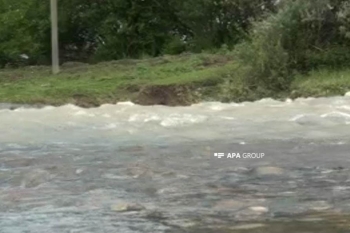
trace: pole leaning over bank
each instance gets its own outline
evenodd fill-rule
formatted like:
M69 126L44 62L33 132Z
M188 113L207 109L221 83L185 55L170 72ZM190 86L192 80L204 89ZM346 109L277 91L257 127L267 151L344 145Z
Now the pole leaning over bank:
M51 0L51 29L52 51L52 70L53 74L55 74L59 73L59 54L58 35L58 21L57 4L57 0Z

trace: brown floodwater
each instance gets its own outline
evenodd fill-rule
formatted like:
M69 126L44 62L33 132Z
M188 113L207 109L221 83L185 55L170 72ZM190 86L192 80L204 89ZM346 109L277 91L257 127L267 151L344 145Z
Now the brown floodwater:
M350 233L350 97L335 97L334 98L304 99L281 102L267 99L251 103L232 104L212 103L202 103L188 107L140 106L129 103L102 106L98 108L84 109L72 106L34 108L29 106L0 105L0 233L122 232L207 233L281 233Z

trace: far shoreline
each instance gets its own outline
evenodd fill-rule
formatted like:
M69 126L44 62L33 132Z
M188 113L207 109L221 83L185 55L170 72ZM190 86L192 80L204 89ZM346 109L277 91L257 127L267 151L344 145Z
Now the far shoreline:
M46 107L62 107L68 105L73 105L80 108L91 109L98 108L104 105L124 105L126 104L131 105L135 105L149 107L154 106L177 107L190 107L195 104L214 102L225 104L233 104L252 103L270 99L275 101L284 102L293 102L296 100L302 100L324 98L346 97L350 97L350 91L342 95L322 96L313 97L313 96L293 98L287 97L283 99L278 99L267 97L259 99L252 101L230 102L215 101L215 100L190 103L186 105L176 105L156 104L158 103L152 104L137 104L130 100L121 101L113 102L106 102L99 105L89 106L85 104L81 106L73 103L68 102L63 104L57 105L37 103L28 103L24 104L18 103L4 103L0 102L0 110L5 110L28 109L42 109Z
M350 95L350 70L315 70L303 75L296 75L288 89L283 91L273 91L263 86L259 86L252 89L246 84L242 77L242 67L231 54L216 54L203 53L199 54L185 54L135 60L121 60L99 63L94 65L77 62L64 63L61 67L61 73L52 76L50 66L34 66L6 69L0 69L0 98L1 108L15 109L20 106L27 108L39 108L47 106L60 106L71 104L84 108L91 108L98 107L104 104L113 104L129 101L139 105L148 106L152 105L177 106L189 106L196 103L205 102L239 103L256 101L267 98L283 101L287 99L328 97Z

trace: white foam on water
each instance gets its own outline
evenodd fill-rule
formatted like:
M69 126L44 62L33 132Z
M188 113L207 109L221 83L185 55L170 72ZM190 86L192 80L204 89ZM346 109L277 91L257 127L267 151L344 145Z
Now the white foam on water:
M127 102L119 102L115 105L124 106L135 106L135 104L129 101L125 101Z
M345 145L347 143L343 141L340 141L335 144L337 145Z
M16 109L14 109L13 112L20 112L34 110L32 109L26 109L22 107Z
M68 105L65 105L61 107L58 108L68 108L73 110L77 110L81 109L81 108L75 105L71 104L66 104Z
M244 107L245 105L245 103L229 103L229 106L232 107Z
M102 116L106 118L111 118L111 115L109 114L103 114Z
M199 123L204 121L208 118L206 116L196 115L186 114L182 115L178 114L173 114L161 121L160 125L164 127L176 127L176 126L192 124Z
M233 117L224 116L220 116L221 119L230 120L235 120L235 118Z
M45 111L45 110L48 111L53 110L56 108L53 106L47 106L41 109Z
M338 106L335 108L339 109L348 110L350 111L350 106L346 105L341 105L343 106Z
M108 124L102 127L98 127L98 129L107 130L112 129L116 129L118 126L118 124L117 124L112 123Z
M97 108L100 109L107 109L112 108L118 105L117 103L117 105L111 104L102 104L102 105Z
M145 114L135 114L130 116L128 120L130 122L145 122L156 121L160 121L161 119L157 114L147 113Z
M350 189L350 187L346 186L337 186L333 187L333 190L336 191L345 191Z
M85 111L82 110L78 111L72 114L75 116L83 116L94 117L95 115L96 114L89 113Z
M255 102L258 103L275 103L280 101L277 101L271 98L264 98Z
M21 108L14 111L10 110L0 110L0 130L4 133L0 135L0 143L32 141L38 142L71 140L88 138L91 142L94 138L100 140L129 140L128 134L142 138L198 138L213 139L217 140L230 138L242 140L256 138L269 137L274 139L279 138L285 139L302 136L306 138L335 137L343 138L350 137L350 101L344 97L333 97L331 98L300 98L293 101L289 99L282 101L267 99L254 102L235 103L204 102L185 107L145 106L137 105L131 102L122 102L115 104L105 104L99 107L87 109L70 104L58 107L49 106L42 108ZM167 132L168 127L173 129ZM298 122L297 126L292 122Z
M226 107L217 105L215 106L216 105L212 106L211 105L210 109L216 111L220 111L226 109L224 108Z
M322 118L333 117L339 117L350 118L350 114L342 112L337 111L333 111L335 112L332 112L321 115Z
M290 121L294 122L305 117L305 115L304 114L301 114L297 115L289 120Z
M272 105L269 105L269 107L282 108L286 107L286 104L276 104Z
M245 103L233 103L235 102L230 103L212 102L204 102L200 103L193 104L190 106L196 108L201 107L205 107L212 110L221 110L238 107L244 107L245 105Z

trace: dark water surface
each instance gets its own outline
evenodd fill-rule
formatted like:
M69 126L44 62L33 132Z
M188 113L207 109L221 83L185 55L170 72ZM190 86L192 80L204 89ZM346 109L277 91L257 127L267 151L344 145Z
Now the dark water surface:
M280 102L268 100L240 105L231 104L207 103L186 108L144 107L128 104L103 106L97 109L82 109L72 106L37 109L0 110L0 124L2 132L0 139L0 231L5 233L114 232L222 233L231 232L274 233L315 233L350 232L350 124L350 99L343 97L329 99L309 99L292 102ZM244 158L244 153L264 154L263 158ZM240 154L242 158L227 158L228 153ZM224 153L225 157L217 158L213 153Z

